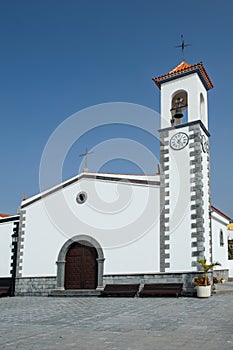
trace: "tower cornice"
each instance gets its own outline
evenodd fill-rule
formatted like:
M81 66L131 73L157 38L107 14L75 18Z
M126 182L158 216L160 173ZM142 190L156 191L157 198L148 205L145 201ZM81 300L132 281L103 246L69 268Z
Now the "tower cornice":
M192 65L184 61L183 61L176 67L166 74L152 79L158 87L160 89L161 89L161 85L166 82L191 74L196 73L198 74L206 89L207 90L209 90L213 88L213 84L207 72L206 71L202 62Z
M184 128L184 127L198 124L200 125L202 129L208 137L210 137L210 133L209 132L204 125L201 120L194 120L196 121L189 122L182 124L174 126L172 126L164 128L157 130L160 132L168 131L178 129Z

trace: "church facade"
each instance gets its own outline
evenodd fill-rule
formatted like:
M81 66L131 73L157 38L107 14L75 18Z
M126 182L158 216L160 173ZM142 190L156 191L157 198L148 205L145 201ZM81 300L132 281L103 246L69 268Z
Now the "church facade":
M1 261L0 268L0 279L12 278L15 295L48 295L52 293L61 293L65 290L100 290L108 283L183 282L183 293L191 296L194 292L193 279L201 273L197 260L205 257L209 262L219 261L218 273L227 278L229 271L227 244L227 225L230 218L210 204L210 156L208 122L208 92L213 86L211 81L202 63L193 65L183 62L167 74L153 79L161 92L160 166L160 172L155 175L127 175L84 172L46 191L22 201L18 215L0 218Z

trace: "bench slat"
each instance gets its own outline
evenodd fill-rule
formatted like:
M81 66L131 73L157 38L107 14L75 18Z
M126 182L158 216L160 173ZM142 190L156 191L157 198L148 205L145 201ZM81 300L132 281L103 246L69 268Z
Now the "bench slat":
M156 284L145 284L143 288L139 293L140 298L141 297L153 296L164 295L173 295L177 297L181 295L183 284L184 283L158 283ZM101 291L100 297L134 297L137 293L139 289L140 284L107 284L102 292Z
M101 291L100 297L134 297L136 294L139 288L139 284L108 284L108 286L107 284L102 292Z
M10 295L10 293L11 287L9 286L0 286L0 297L4 297Z
M142 290L140 291L139 296L142 297L150 296L167 295L172 295L177 296L177 297L181 295L181 293L183 285L182 283L165 283L163 284L145 284Z

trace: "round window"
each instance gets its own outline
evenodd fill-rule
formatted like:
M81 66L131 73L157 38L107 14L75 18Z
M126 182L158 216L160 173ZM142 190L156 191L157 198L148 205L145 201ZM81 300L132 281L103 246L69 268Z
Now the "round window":
M76 200L79 204L83 204L86 200L87 199L87 195L86 192L79 192L76 198Z

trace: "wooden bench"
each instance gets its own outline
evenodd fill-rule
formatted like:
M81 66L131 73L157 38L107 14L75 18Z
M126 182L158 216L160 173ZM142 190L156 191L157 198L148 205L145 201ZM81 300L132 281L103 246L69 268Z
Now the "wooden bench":
M11 291L11 287L9 286L0 286L0 297L4 297L9 296Z
M163 283L159 284L145 284L143 288L139 293L139 296L142 297L165 296L163 295L170 296L176 296L176 297L180 296L182 291L183 283Z
M137 294L139 287L140 284L107 284L102 292L101 291L100 297L133 297Z

